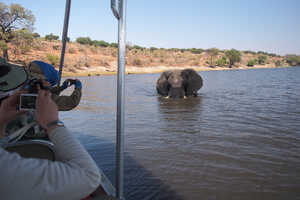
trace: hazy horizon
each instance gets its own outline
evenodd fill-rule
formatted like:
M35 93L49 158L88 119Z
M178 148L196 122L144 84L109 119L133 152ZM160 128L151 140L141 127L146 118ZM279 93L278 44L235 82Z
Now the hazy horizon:
M300 7L300 1L294 0L256 0L250 1L236 0L220 1L222 0L203 1L199 0L179 1L173 4L171 0L157 1L159 0L149 1L127 0L127 42L137 45L146 47L169 48L201 48L206 49L214 47L221 49L229 49L234 48L239 50L264 51L281 55L290 54L296 54L300 55L300 28L299 24L300 14L298 11ZM81 2L72 1L69 28L69 36L72 41L79 37L89 37L94 40L103 40L109 42L117 42L118 24L110 9L110 0L103 0L101 1L91 0L88 5ZM50 1L16 0L5 0L5 4L17 3L21 5L25 8L31 10L36 18L35 26L35 31L43 36L52 33L61 37L62 33L65 7L65 1L54 0Z

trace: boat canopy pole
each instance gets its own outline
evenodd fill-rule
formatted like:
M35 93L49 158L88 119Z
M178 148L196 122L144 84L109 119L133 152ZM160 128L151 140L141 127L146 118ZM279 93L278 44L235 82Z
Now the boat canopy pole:
M116 197L119 199L124 199L123 192L123 185L124 180L123 176L124 174L123 170L124 166L124 110L125 100L124 96L125 92L125 66L126 44L126 0L111 0L111 8L114 15L118 20L118 69L117 92L117 126L116 141L117 139L116 150Z
M62 47L60 60L59 73L59 79L57 85L60 86L61 79L63 66L64 60L64 58L66 46L68 32L69 16L70 14L71 0L66 0L65 14L64 19L64 23L62 39Z

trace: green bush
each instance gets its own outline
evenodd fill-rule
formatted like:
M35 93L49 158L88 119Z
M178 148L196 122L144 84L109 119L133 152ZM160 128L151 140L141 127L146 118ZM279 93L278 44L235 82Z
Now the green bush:
M47 54L46 56L51 65L56 66L60 65L59 64L60 59L59 56L51 54Z
M84 45L91 45L93 43L91 39L88 37L78 37L76 40L76 42Z
M11 42L14 46L14 49L11 51L13 51L15 55L20 54L24 54L28 52L29 52L33 45L34 38L31 32L25 29L23 29L14 32L14 37Z
M92 45L96 46L107 47L111 45L109 43L102 40L100 41L94 40L93 42L92 40Z
M205 51L203 49L199 49L193 48L188 50L190 51L190 52L194 54L200 54Z
M40 34L36 33L34 33L31 35L35 38L40 38Z
M288 64L293 66L300 65L300 56L294 55L287 55L285 59L286 59L286 61Z
M267 57L264 55L260 56L258 58L258 63L261 65L265 64L267 60Z
M118 43L110 43L110 46L114 48L118 48Z
M226 66L227 64L227 60L225 56L221 57L223 58L217 60L216 63L217 66Z
M255 60L252 60L248 61L248 62L247 66L251 66L251 67L255 65L256 63L257 65L257 61Z
M142 50L146 48L136 45L135 44L132 48Z
M244 51L242 51L246 54L250 54L255 55L256 53L256 52L248 50Z
M150 47L150 51L154 51L158 49L155 47Z
M50 41L54 40L58 40L59 38L59 36L55 35L54 36L51 32L50 34L45 36L45 39Z
M277 67L281 66L281 62L282 61L278 60L276 61L275 62L275 66Z

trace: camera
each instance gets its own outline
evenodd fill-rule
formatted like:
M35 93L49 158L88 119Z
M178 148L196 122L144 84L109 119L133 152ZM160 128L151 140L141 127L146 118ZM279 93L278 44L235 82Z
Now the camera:
M38 79L34 79L30 80L26 87L27 90L28 88L28 93L30 93L37 94L38 92L37 85L39 85L41 89L45 90L49 90L49 88L45 86L43 86L43 84L42 80Z
M36 99L38 95L36 94L22 94L21 93L20 98L19 110L35 110L36 106Z

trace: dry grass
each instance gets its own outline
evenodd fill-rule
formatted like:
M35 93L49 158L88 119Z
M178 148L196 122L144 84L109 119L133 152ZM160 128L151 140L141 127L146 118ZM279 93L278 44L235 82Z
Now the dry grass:
M208 53L204 52L200 54L194 54L189 51L173 51L162 49L151 50L149 49L128 49L126 53L126 65L132 68L133 73L138 73L138 68L142 72L152 70L152 72L161 71L163 66L179 68L186 67L197 67L200 69L206 69L210 64L210 60L211 58ZM81 73L81 74L100 75L97 73L106 74L111 74L116 72L117 64L117 56L118 52L116 48L110 47L96 47L70 42L67 46L65 57L65 62L64 71L65 75ZM34 60L41 60L45 62L50 62L47 57L48 54L60 57L61 53L61 41L47 41L40 39L34 41L32 48L26 54L16 55L13 50L17 47L10 46L9 51L10 61L22 64L27 64ZM235 66L242 67L246 67L248 62L254 59L258 59L259 54L254 55L250 54L242 53L241 62ZM275 67L275 62L279 60L284 64L283 57L273 57L267 56L267 67ZM221 52L213 58L214 62L222 58L225 54ZM94 72L96 68L99 72ZM146 70L143 68L150 68Z

